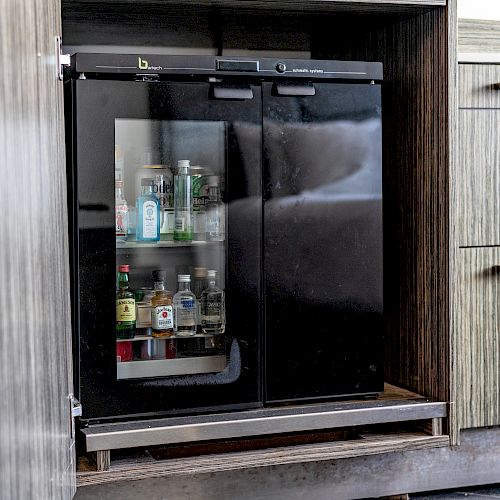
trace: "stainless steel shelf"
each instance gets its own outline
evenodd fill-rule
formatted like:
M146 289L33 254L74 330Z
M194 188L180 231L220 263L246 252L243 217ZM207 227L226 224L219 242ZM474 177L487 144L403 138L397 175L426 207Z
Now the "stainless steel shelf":
M226 243L223 241L194 241L188 242L165 240L161 240L157 242L140 242L133 240L132 241L120 242L115 243L117 251L122 250L147 249L160 248L174 248L193 247L216 246Z
M209 338L224 334L197 334L189 336L175 336L175 335L168 337L154 337L150 335L138 335L133 338L129 339L116 339L116 342L124 342L154 340L175 340L180 339L203 338Z
M221 372L226 368L227 361L226 356L222 355L190 358L184 358L153 360L149 360L122 362L117 363L117 380L137 378L160 377L180 375L186 375Z

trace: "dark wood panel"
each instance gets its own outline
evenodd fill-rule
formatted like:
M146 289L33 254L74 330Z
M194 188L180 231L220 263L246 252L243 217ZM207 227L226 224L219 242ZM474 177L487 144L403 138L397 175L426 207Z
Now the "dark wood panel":
M462 109L459 113L460 126L459 133L459 168L457 178L458 199L457 244L461 246L483 246L500 245L500 109Z
M462 108L496 108L500 109L500 88L494 88L497 83L500 87L500 65L488 64L461 64L459 67L459 106Z
M60 2L56 0L21 0L14 2L1 0L0 31L1 35L0 54L3 70L0 79L0 164L2 168L0 187L0 275L3 281L0 296L0 392L2 405L0 423L0 497L7 499L23 499L36 498L69 500L74 494L75 479L69 404L71 347L65 168L64 154L63 87L56 75L55 54L55 36L60 33Z
M500 292L500 248L468 248L459 250L459 282L456 299L458 305L457 316L457 347L460 357L456 367L457 387L457 403L458 421L461 428L500 425L500 306L499 302Z

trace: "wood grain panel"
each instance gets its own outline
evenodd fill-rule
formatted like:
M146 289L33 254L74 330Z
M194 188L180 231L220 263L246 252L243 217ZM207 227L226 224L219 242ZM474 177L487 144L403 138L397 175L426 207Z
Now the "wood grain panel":
M60 33L60 4L58 0L0 0L0 58L3 70L0 79L0 163L2 171L0 185L0 274L2 281L0 296L0 397L2 404L0 423L0 498L5 499L70 499L75 491L72 441L68 395L71 391L70 372L71 348L65 169L62 83L57 80L55 61L55 36Z
M500 110L484 110L462 109L459 113L460 124L459 157L459 167L457 179L459 193L458 200L458 224L457 245L462 246L483 246L500 245Z
M500 252L500 248L468 248L459 250L459 285L457 289L456 300L458 305L456 342L460 357L456 367L457 387L457 409L460 428L500 425Z
M410 450L425 449L448 446L450 439L446 436L431 436L421 433L396 433L387 435L366 435L362 439L310 445L292 446L263 450L231 453L158 461L151 459L135 460L112 463L109 471L99 472L81 472L77 474L79 487L89 486L127 480L144 479L150 477L159 477L191 474L196 473L212 473L224 471L299 463L303 463L381 454L389 452L401 452Z
M459 67L459 106L462 108L500 108L500 87L498 90L493 88L494 83L500 85L500 65L486 64L461 64Z
M464 53L470 52L474 53L495 52L500 52L500 21L488 20L466 19L458 19L458 48L459 52Z

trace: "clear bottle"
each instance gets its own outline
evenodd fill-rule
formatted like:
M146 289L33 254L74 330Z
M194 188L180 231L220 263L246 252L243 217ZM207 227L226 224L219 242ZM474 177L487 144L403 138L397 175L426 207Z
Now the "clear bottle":
M135 337L136 318L135 297L129 286L129 265L120 265L118 269L118 289L116 297L116 337L119 339L130 339Z
M141 181L141 195L137 198L136 207L136 214L137 218L136 227L136 237L137 241L148 242L157 242L160 238L160 229L159 202L154 190L154 181L150 178L143 178Z
M192 241L193 237L193 231L192 218L193 214L192 199L192 182L190 174L190 160L179 160L177 172L174 178L174 241Z
M171 292L165 290L166 271L159 270L153 272L154 287L155 293L151 301L152 308L151 312L152 332L152 337L161 338L170 337L174 335L173 309Z
M201 317L200 312L200 303L201 295L203 291L208 285L207 280L207 269L204 267L194 267L194 274L193 285L192 290L196 297L198 302L197 321L197 333L202 333L201 325L200 321Z
M125 199L123 191L123 181L118 179L115 183L115 232L117 241L124 241L127 239L129 227L129 214L128 205Z
M223 290L222 290L216 286L216 270L208 270L208 287L201 294L200 304L201 326L203 333L208 334L221 334L225 332L225 298Z
M190 289L190 283L191 279L190 275L178 275L178 292L173 296L174 314L174 331L176 336L192 336L196 334L197 324L197 301L195 296Z
M206 241L224 241L225 237L225 213L224 206L220 198L220 191L218 183L218 176L211 176L209 180L209 198L206 204Z

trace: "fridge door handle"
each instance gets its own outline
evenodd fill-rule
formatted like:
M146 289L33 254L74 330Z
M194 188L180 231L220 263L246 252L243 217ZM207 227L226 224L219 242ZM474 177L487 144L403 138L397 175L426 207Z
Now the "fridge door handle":
M254 98L253 91L250 85L225 85L217 84L213 86L213 94L216 99L224 99L245 100L249 100Z
M310 81L305 83L298 84L282 83L275 83L275 91L278 96L314 96L316 92L314 85Z

